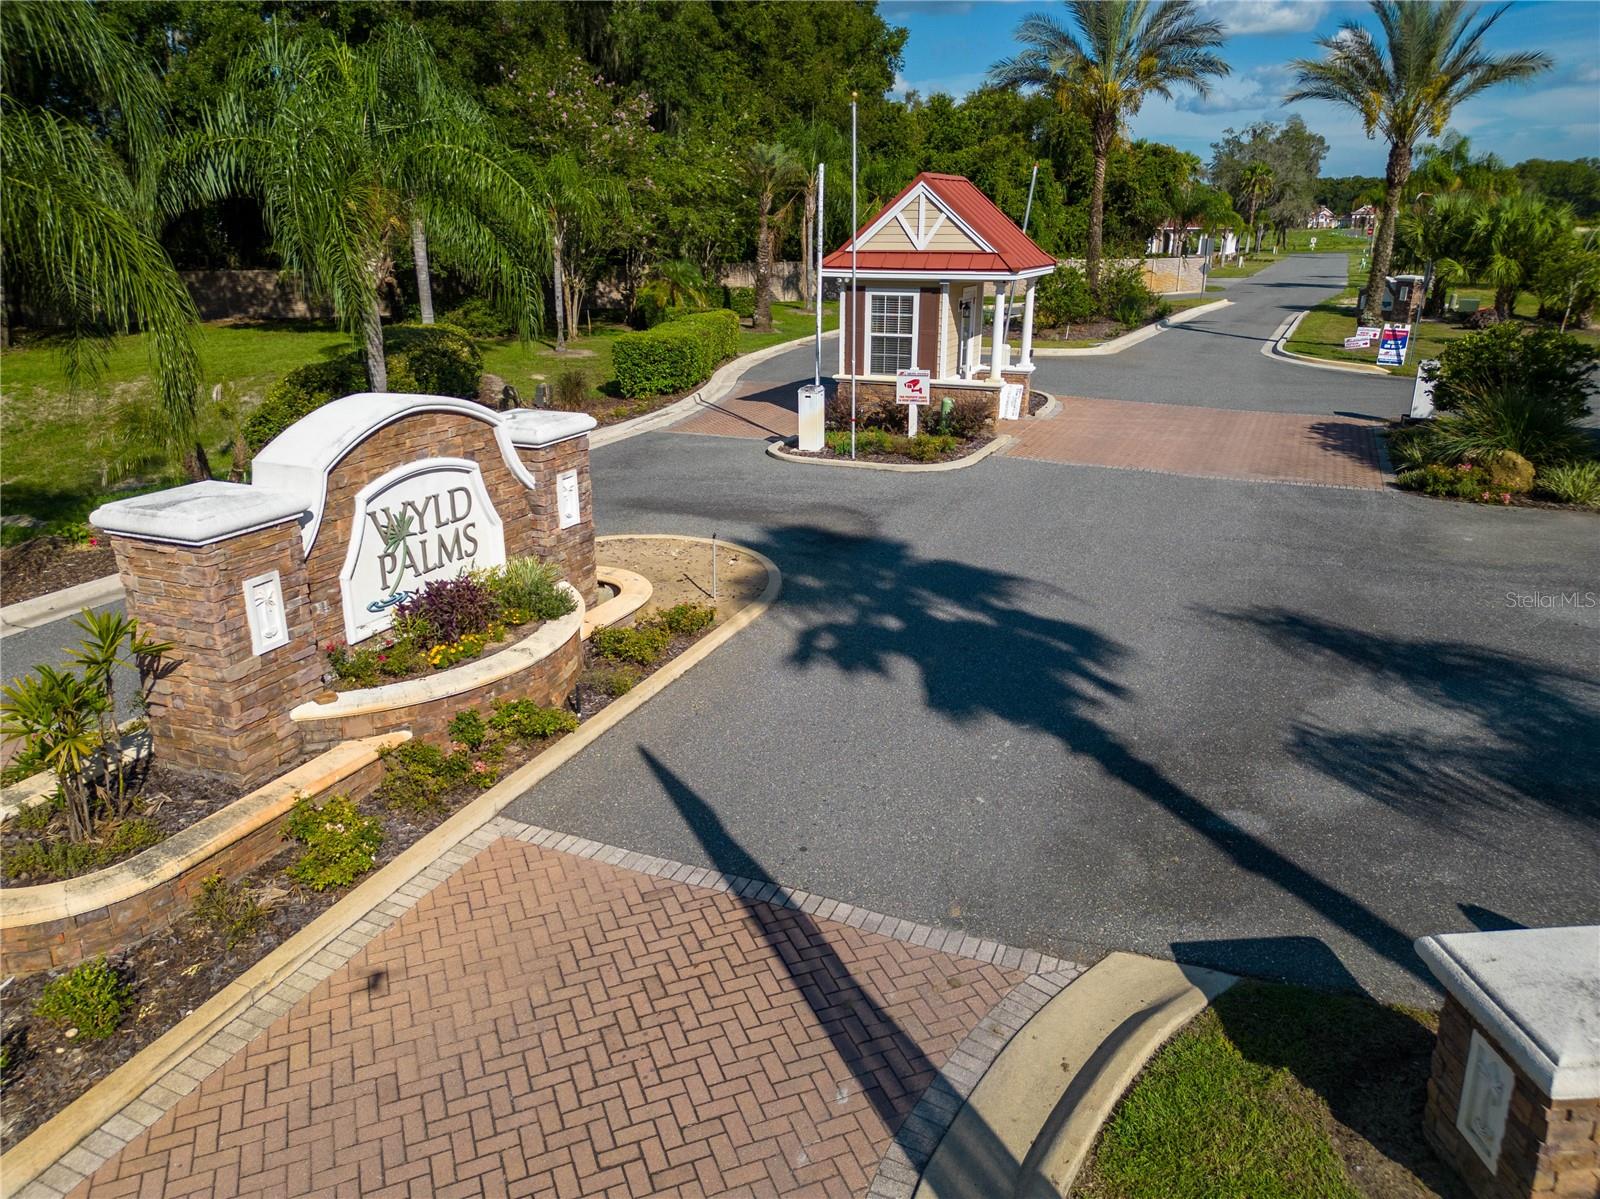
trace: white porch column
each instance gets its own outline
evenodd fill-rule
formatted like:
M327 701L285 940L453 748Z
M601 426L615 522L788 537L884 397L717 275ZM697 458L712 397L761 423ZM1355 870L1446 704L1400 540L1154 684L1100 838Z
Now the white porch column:
M1034 325L1036 279L1031 279L1026 283L1020 350L1021 359L1020 366L1032 368L1032 349Z
M1004 343L1004 332L1006 321L1006 293L1003 285L999 281L995 285L995 300L993 314L991 321L991 358L989 376L992 380L1000 379L1007 352Z

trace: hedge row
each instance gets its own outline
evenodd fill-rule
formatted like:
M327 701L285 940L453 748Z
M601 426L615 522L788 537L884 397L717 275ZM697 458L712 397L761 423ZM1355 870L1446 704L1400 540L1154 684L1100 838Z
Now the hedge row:
M737 354L740 326L736 313L725 309L683 315L644 331L624 334L616 338L613 355L617 383L624 397L633 398L671 394L691 390L710 377L717 365Z
M389 391L468 398L475 398L483 365L481 352L472 337L463 330L447 325L397 325L383 329ZM272 387L245 423L244 436L252 451L258 451L296 421L333 400L368 390L364 353L356 350L327 361L314 363L290 371Z

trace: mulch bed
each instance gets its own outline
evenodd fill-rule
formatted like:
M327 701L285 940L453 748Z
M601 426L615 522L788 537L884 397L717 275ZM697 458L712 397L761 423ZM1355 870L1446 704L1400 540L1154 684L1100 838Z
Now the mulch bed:
M157 762L130 776L130 784L137 787L137 796L132 815L147 817L168 837L241 798L243 792L206 775L182 771ZM0 862L4 886L38 885L55 879L12 875L9 851L21 842L36 840L39 834L18 830L14 820L7 820L0 828L0 852L6 855ZM132 854L125 854L96 863L87 873L103 868ZM296 762L284 769L292 769L301 763ZM64 837L64 825L57 825Z
M1119 322L1114 320L1096 320L1048 329L1035 329L1035 341L1078 340L1107 340L1120 335L1128 330Z
M994 437L969 438L959 444L956 449L933 460L919 460L903 454L858 452L855 461L892 464L903 464L924 466L956 461L968 457L990 443ZM837 454L825 448L816 452L803 452L791 447L785 447L783 452L790 457L851 461L849 453Z
M294 882L284 872L297 856L298 846L286 841L284 850L244 878L268 912L262 926L230 950L221 934L187 914L170 928L109 959L134 988L135 1004L123 1027L104 1041L84 1043L65 1035L66 1030L30 1015L45 985L62 970L0 981L0 1033L17 1060L5 1073L0 1120L0 1153L8 1150L338 901L345 891L316 892ZM482 792L468 782L445 795L446 810L420 817L392 811L370 796L359 806L382 821L385 836L374 869L389 862ZM613 702L615 698L588 681L580 681L574 697L581 720L587 720ZM502 767L503 778L556 743L555 738L533 746L509 748ZM664 657L651 667L638 669L642 679L685 652L709 630L689 638L675 638ZM586 642L584 668L616 666L597 660ZM182 804L195 801L174 796L162 805L178 813ZM170 777L157 768L152 770L151 783Z
M0 550L0 604L11 604L117 573L114 555L109 545L86 546L60 536L38 536Z

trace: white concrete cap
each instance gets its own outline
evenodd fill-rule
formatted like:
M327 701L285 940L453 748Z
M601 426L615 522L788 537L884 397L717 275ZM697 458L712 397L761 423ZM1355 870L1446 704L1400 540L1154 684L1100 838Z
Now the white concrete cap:
M540 448L587 433L598 426L596 419L587 413L554 411L538 409L517 409L500 414L514 444L520 447Z
M256 486L212 480L107 503L90 514L91 524L107 533L177 544L202 545L306 515L307 506L300 497Z
M1600 925L1433 935L1415 941L1416 950L1443 987L1479 1021L1525 1073L1553 1100L1600 1099Z

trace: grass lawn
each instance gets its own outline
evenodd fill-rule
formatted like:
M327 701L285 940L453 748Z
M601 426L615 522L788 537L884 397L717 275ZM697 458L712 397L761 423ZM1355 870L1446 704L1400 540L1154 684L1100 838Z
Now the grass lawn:
M1075 1199L1212 1199L1221 1195L1261 1199L1452 1199L1467 1194L1422 1140L1421 1125L1436 1019L1429 1013L1386 1007L1361 997L1334 995L1273 984L1240 982L1157 1053L1109 1119L1072 1193Z
M107 418L121 398L149 393L149 367L142 334L116 338L99 378L75 392L69 387L57 346L48 339L17 346L0 355L0 504L6 514L26 514L51 523L81 521L121 479L137 489L181 481L164 468L124 463ZM212 386L223 382L227 395L247 411L290 369L350 350L350 337L332 325L300 322L250 325L208 324L200 328L199 342L205 397L202 433L219 472L228 465L229 430L209 402ZM605 390L613 378L612 347L623 326L596 324L592 334L571 340L573 355L557 357L550 342L536 339L524 345L512 339L485 345L485 369L505 378L529 398L539 382L571 368L584 372L595 390ZM741 332L741 354L808 334L814 329L815 316L789 304L774 304L772 332ZM837 326L837 303L824 308L825 329Z

